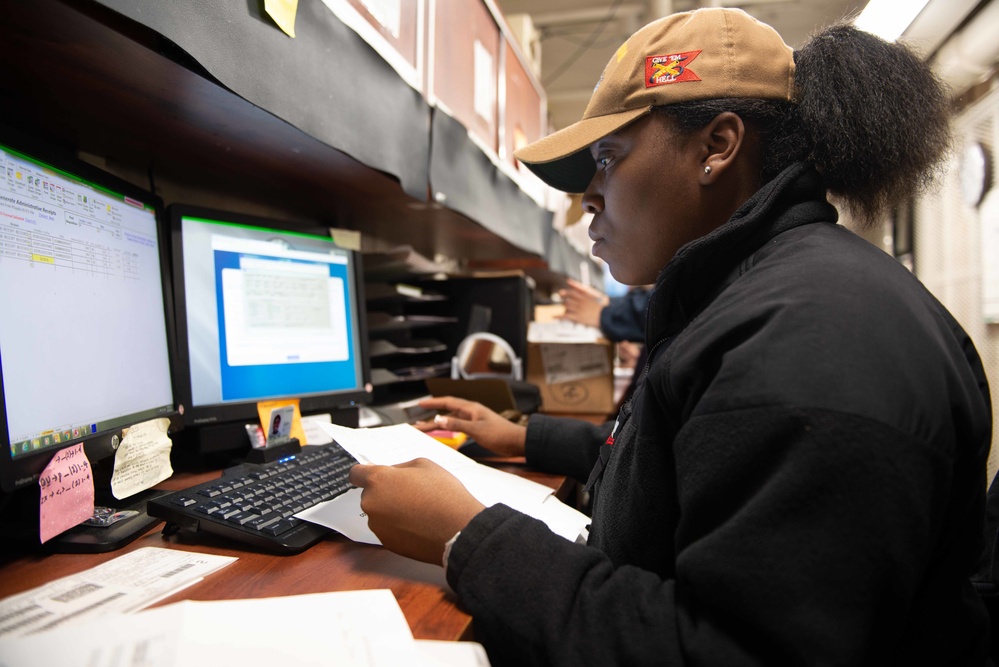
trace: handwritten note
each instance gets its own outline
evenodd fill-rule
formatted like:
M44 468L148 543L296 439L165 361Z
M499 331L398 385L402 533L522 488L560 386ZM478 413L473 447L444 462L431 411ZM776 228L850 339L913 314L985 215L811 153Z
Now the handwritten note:
M115 498L122 499L149 488L172 475L173 471L170 463L171 441L167 433L170 422L168 418L160 418L138 424L128 429L116 453L111 482L111 490Z
M83 449L83 443L58 451L39 476L40 498L39 515L40 519L39 530L41 544L45 543L53 537L89 518L94 513L94 486L91 466Z

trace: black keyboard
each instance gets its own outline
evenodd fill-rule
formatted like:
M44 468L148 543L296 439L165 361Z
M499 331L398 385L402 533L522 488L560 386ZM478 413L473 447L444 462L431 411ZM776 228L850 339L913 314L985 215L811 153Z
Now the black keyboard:
M178 530L212 533L269 551L290 554L303 551L331 533L330 529L295 518L294 514L340 495L352 487L348 480L349 470L357 461L337 443L304 447L300 452L270 463L256 464L246 463L225 470L220 478L149 500L147 514L167 521L166 533Z

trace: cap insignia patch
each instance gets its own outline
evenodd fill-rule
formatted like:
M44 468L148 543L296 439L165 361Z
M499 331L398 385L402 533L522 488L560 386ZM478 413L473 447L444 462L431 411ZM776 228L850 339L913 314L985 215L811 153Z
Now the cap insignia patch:
M702 52L699 50L682 53L646 57L645 76L645 82L646 88L669 84L702 80L697 74L689 68L691 62Z

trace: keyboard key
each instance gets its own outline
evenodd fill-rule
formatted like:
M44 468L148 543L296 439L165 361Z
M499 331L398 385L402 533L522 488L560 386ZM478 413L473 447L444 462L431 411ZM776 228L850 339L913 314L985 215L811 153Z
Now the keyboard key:
M245 525L254 519L259 518L259 515L249 511L245 511L226 518L227 521L240 525Z
M283 520L278 516L258 516L245 524L245 527L260 531L274 523Z
M295 526L287 519L282 519L263 528L262 532L266 534L276 536L293 528Z

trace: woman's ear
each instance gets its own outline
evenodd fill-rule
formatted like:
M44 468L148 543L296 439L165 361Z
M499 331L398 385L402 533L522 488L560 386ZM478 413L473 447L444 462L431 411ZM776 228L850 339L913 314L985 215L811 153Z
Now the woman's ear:
M700 185L709 185L715 183L727 171L731 169L734 162L741 154L746 137L746 128L741 118L733 112L724 112L714 117L698 134L702 153L701 164Z

